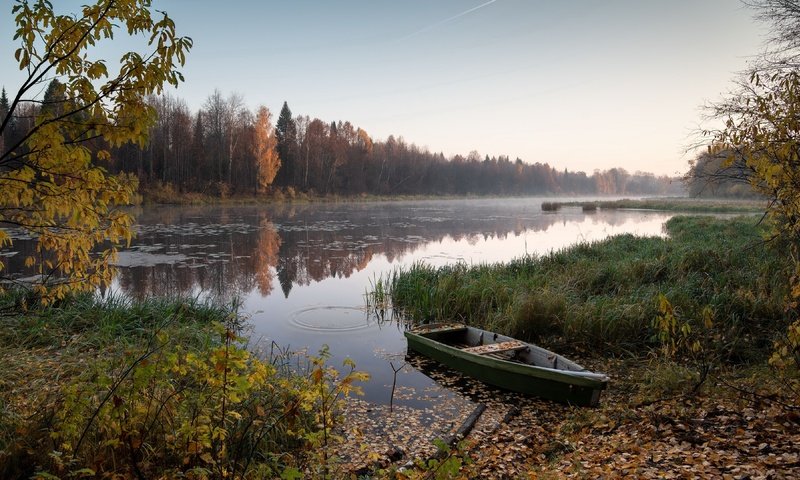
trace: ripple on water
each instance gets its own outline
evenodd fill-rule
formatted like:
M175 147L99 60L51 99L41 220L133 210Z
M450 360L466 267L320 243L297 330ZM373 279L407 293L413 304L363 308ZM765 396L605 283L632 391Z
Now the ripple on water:
M366 310L362 307L325 305L321 306L313 306L301 309L292 313L290 317L290 323L300 328L307 330L325 332L349 332L369 328L375 324Z

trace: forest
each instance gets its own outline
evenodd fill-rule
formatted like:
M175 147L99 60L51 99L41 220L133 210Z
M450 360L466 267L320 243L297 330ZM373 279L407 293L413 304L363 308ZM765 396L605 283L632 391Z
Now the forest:
M300 192L321 195L541 195L564 194L599 195L679 195L685 192L681 179L641 172L630 173L620 167L591 173L558 169L545 161L532 163L503 155L491 156L472 151L465 156L458 154L448 158L442 153L435 153L393 135L382 141L374 139L363 129L347 121L325 121L305 115L293 116L286 101L273 127L273 114L263 105L252 111L240 94L226 95L216 89L207 98L200 110L193 112L185 101L168 93L147 96L146 101L157 117L144 143L130 143L110 149L111 157L103 165L112 173L134 173L143 187L169 185L180 193L199 192L213 196L256 195L271 191ZM31 129L43 111L64 111L70 102L58 80L52 80L40 103L20 103L12 114L3 135L5 146L13 146ZM4 88L0 103L0 119L8 113L9 102Z

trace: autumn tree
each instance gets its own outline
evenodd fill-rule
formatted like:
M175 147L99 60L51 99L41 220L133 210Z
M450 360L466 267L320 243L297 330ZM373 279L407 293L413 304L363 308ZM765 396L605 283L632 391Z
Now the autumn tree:
M790 256L795 266L795 273L790 280L792 284L792 297L789 302L790 312L794 317L784 341L778 343L772 362L779 365L795 364L800 367L800 322L797 318L800 305L800 64L800 0L759 0L750 4L757 10L757 17L769 23L772 34L767 52L754 66L747 78L740 82L740 91L712 106L712 116L725 122L723 128L706 132L712 139L709 155L724 155L719 171L737 171L750 185L752 189L769 199L767 213L780 236L787 242Z
M14 55L23 74L23 82L11 96L7 113L0 124L0 135L4 135L23 112L32 122L0 148L0 245L11 245L8 227L22 228L37 239L37 255L26 258L26 264L37 271L42 281L34 289L46 300L62 297L70 290L91 290L110 281L109 263L115 254L115 246L132 238L131 217L117 208L128 203L137 185L133 176L110 174L100 163L110 161L110 148L132 142L144 146L148 129L154 121L154 110L145 103L145 95L161 93L165 84L176 86L184 79L178 69L192 45L191 39L177 36L174 23L166 13L153 11L150 0L100 0L82 7L76 15L57 13L51 2L21 0L12 7L17 29L13 39L19 43ZM142 51L125 52L111 67L96 54L101 46L113 40L120 31L134 42L139 41ZM100 253L94 253L95 246L108 240L112 246ZM49 96L38 96L49 85L54 87Z
M263 191L271 184L278 172L281 165L281 161L278 155L277 148L277 140L271 122L271 112L264 106L260 106L256 117L255 130L254 154L257 162L258 182L259 188Z

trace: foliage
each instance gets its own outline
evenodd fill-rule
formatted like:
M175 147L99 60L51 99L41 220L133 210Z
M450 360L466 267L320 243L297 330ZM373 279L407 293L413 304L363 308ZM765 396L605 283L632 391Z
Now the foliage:
M255 154L257 166L259 187L262 190L266 189L273 181L281 165L276 148L277 142L271 123L271 114L266 107L262 106L258 109L255 126Z
M77 297L61 306L67 313L49 307L4 320L7 327L17 326L18 333L4 331L4 340L33 335L31 340L7 344L0 352L0 364L4 366L2 378L10 387L25 377L30 387L4 388L0 398L0 453L0 476L30 476L36 464L39 477L88 475L133 477L186 476L194 478L254 478L277 477L283 472L331 469L336 460L323 455L343 397L359 390L354 382L366 379L349 361L345 375L325 364L326 352L310 360L312 367L306 375L283 369L286 358L260 359L245 347L244 340L236 335L238 320L232 312L182 301L147 304L111 300L99 303L90 297ZM54 345L59 351L55 355L45 353ZM35 387L44 383L48 387L42 392ZM208 316L225 322L208 322ZM96 323L94 318L111 318Z
M707 306L701 309L699 321L691 322L680 315L664 295L659 294L657 299L658 305L658 313L653 321L653 326L661 346L661 351L664 357L683 363L688 363L699 370L697 382L694 388L696 391L705 381L709 373L725 350L725 332L719 332L714 329L714 310Z
M750 87L748 95L727 106L725 128L714 133L715 149L731 151L724 165L730 165L739 157L743 160L747 170L747 178L753 189L761 193L770 200L767 212L777 233L788 241L788 252L800 272L800 189L797 182L800 171L798 161L800 153L800 121L796 112L800 104L800 72L789 70L771 74L765 78L759 73L754 73L750 79ZM790 326L784 341L776 343L775 365L785 365L788 358L800 359L800 337L794 333L800 329L800 319ZM790 308L796 311L800 294L800 277L796 274L790 277L792 285Z
M530 164L504 156L455 155L449 158L392 136L383 141L373 140L367 132L347 121L328 122L302 115L294 117L285 102L276 120L274 131L276 159L271 157L265 172L278 168L271 185L288 192L292 190L323 195L474 195L589 194L681 194L685 191L677 179L638 172L632 174L617 168L590 174L557 169L545 163ZM159 120L149 131L150 143L143 149L129 146L113 149L116 170L137 174L144 188L155 182L170 183L180 192L201 192L220 196L224 186L226 194L253 195L259 191L259 170L264 158L259 159L258 110L252 111L244 106L242 97L235 94L225 96L214 90L200 110L191 112L183 100L167 94L148 98L147 102L158 111Z
M763 198L761 194L752 188L748 180L745 163L741 157L734 155L732 161L728 158L730 153L723 151L715 153L708 151L700 154L690 163L690 168L684 178L688 187L689 195L696 198L704 197L719 198L749 198L756 199Z
M438 440L434 442L441 455L444 458L435 458L429 459L426 463L421 466L425 474L422 478L441 480L445 479L458 478L460 470L462 466L469 463L469 457L463 453L463 444L459 445L453 450L443 440Z
M115 207L128 203L136 187L135 177L127 175L111 175L99 164L111 158L111 149L133 141L144 145L147 129L154 121L153 109L144 102L144 95L161 92L164 84L176 85L183 79L178 69L192 45L190 38L176 36L175 24L164 12L153 17L149 0L100 0L96 4L83 6L77 16L56 13L51 2L22 0L12 7L17 28L14 39L20 43L14 55L25 77L0 121L0 133L4 139L0 157L0 221L5 227L0 230L0 246L12 243L7 225L18 227L37 238L37 255L30 255L26 263L40 275L42 281L36 291L47 299L62 298L70 290L91 290L110 281L109 264L115 253L113 245L131 238L131 217ZM92 56L99 45L112 40L120 28L131 38L146 38L145 53L127 52L120 57L118 70L110 70L105 60ZM113 244L98 256L92 255L93 248L107 240ZM43 99L36 97L46 83L49 87Z
M770 201L766 213L771 219L776 233L788 241L787 252L794 263L796 272L800 272L800 155L800 120L797 113L800 106L800 65L797 61L800 54L800 4L795 0L754 0L750 6L754 8L758 18L766 23L769 28L768 46L752 67L748 77L740 82L739 91L711 107L711 117L724 121L724 128L703 132L713 140L708 154L726 153L720 170L738 170L740 177L745 179L755 191L766 197ZM800 368L800 319L796 319L789 327L783 340L776 342L772 363L782 367L791 364ZM787 308L797 315L800 292L800 276L796 273L787 278L792 285Z
M757 217L722 220L706 217L675 217L667 223L668 238L640 238L630 235L617 236L592 244L581 244L540 257L526 256L504 265L456 265L437 268L418 264L384 278L382 290L390 293L395 310L419 322L442 321L462 321L523 339L544 342L559 348L615 352L647 351L660 345L652 320L658 315L657 298L662 293L680 313L680 321L703 318L703 311L708 306L714 313L714 328L726 334L707 346L726 361L740 362L762 357L776 333L787 324L783 303L787 290L781 276L791 271L778 242L762 246L765 226L756 226ZM692 336L705 330L693 324Z
M350 358L344 360L344 367L349 369L344 376L340 376L339 370L325 364L330 355L326 344L317 356L310 357L312 369L309 376L310 382L309 387L304 396L305 404L300 407L313 411L316 430L307 432L304 437L310 443L310 457L309 466L310 472L314 478L331 478L332 472L336 460L330 452L332 442L342 440L331 432L340 413L341 400L352 394L363 394L362 389L353 382L369 380L368 374L356 371L354 362Z

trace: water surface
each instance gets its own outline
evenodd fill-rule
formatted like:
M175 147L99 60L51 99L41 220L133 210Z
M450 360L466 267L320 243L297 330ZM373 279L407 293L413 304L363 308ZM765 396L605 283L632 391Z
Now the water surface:
M213 207L158 206L137 210L137 236L132 247L121 252L113 288L135 298L156 295L192 295L227 301L239 298L255 339L313 353L328 344L336 366L346 357L354 359L359 369L368 371L373 379L365 385L366 401L387 404L394 371L405 362L406 345L400 325L383 321L366 309L364 295L375 279L395 268L421 261L437 266L459 262L470 264L505 261L527 254L544 254L578 242L595 241L614 234L663 235L663 224L673 215L669 213L618 210L583 213L580 208L565 208L557 212L541 212L541 198L337 204ZM441 388L421 371L407 365L396 376L400 394L396 402L419 406L455 394L449 388ZM31 240L16 236L14 253L6 250L0 258L12 272L22 270L21 262L32 248Z

